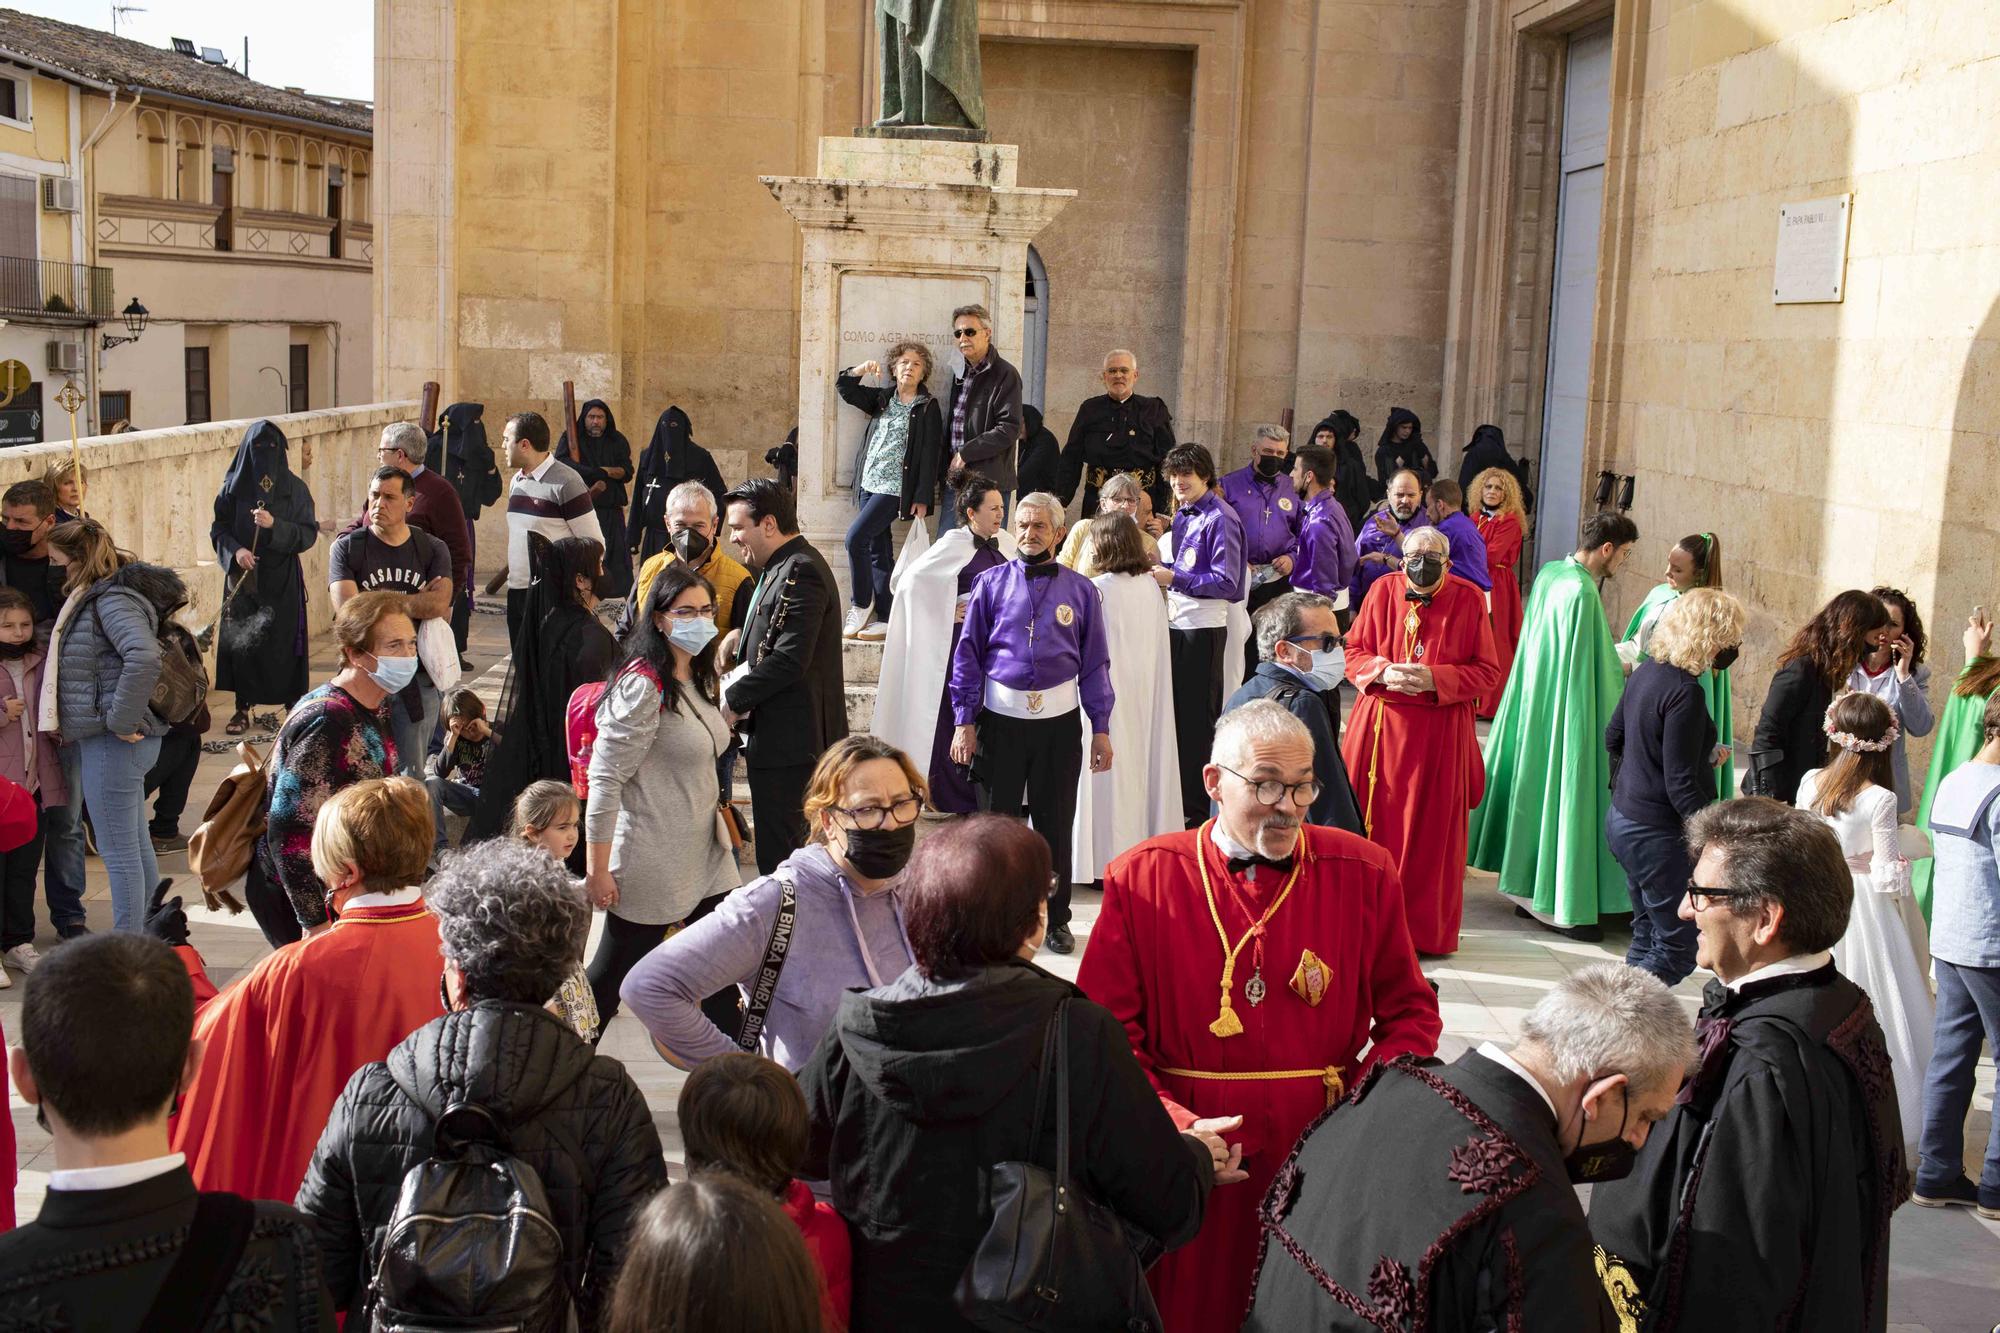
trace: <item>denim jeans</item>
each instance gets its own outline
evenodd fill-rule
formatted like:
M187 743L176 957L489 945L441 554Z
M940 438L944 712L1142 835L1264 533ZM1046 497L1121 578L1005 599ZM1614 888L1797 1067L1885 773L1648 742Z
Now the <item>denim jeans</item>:
M459 781L432 776L423 779L430 795L434 820L434 849L443 849L446 844L445 812L468 817L475 811L479 798L479 789Z
M1632 940L1625 962L1646 971L1671 986L1689 976L1695 967L1697 930L1693 923L1680 920L1678 909L1692 871L1681 829L1657 827L1635 821L1613 806L1606 814L1605 831L1609 847L1627 875L1633 907Z
M393 737L397 750L397 774L423 780L425 760L431 736L436 731L441 707L441 695L427 678L420 676L417 684L423 712L420 719L409 719L402 697L390 700Z
M66 805L46 807L41 814L44 834L44 891L52 924L60 932L85 926L86 919L83 898L86 883L85 846L83 825L84 791L81 770L81 749L77 743L66 743L59 748L61 767L70 798Z
M157 759L161 741L156 735L131 743L109 734L86 738L76 743L81 753L82 787L90 811L96 843L110 882L115 930L135 932L143 929L147 906L158 880L157 861L149 835L144 796L144 777Z
M1983 1044L2000 1053L2000 968L1969 967L1934 958L1937 993L1933 1054L1925 1075L1922 1126L1916 1188L1925 1194L1945 1188L1963 1173L1965 1120L1973 1097L1976 1068ZM1993 1117L1978 1188L1981 1205L2000 1208L2000 1115Z
M852 604L857 607L873 605L876 619L885 622L889 619L891 608L890 581L895 559L892 525L896 519L900 501L898 496L857 489L858 512L846 535L846 547L850 562Z

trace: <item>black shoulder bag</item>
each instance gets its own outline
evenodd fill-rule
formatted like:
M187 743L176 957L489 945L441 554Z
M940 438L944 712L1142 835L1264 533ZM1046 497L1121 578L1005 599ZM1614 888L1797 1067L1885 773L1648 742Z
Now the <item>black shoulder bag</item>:
M986 1169L991 1221L953 1295L956 1307L975 1327L997 1333L1028 1329L1043 1333L1122 1330L1126 1333L1157 1333L1164 1325L1145 1279L1133 1236L1115 1213L1071 1185L1069 1086L1066 1021L1070 1000L1065 996L1049 1020L1037 1088L1035 1117L1029 1132L1030 1152L1038 1139L1052 1073L1058 1122L1055 1171L1027 1161L1001 1162Z
M764 957L749 995L736 1043L742 1050L755 1053L788 954L796 920L797 892L792 880L782 875L773 875L781 892L780 903Z
M199 1194L187 1235L139 1327L159 1333L191 1333L204 1327L225 1293L251 1238L256 1212L251 1200L227 1192L206 1192Z

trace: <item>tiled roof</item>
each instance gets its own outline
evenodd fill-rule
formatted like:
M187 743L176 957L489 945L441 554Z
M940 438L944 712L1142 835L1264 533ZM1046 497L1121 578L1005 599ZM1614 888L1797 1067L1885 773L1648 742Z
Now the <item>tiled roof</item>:
M372 133L372 110L366 104L293 92L254 81L230 68L100 31L13 10L0 9L0 59L9 50L87 79L240 108L248 112L282 115L361 133Z

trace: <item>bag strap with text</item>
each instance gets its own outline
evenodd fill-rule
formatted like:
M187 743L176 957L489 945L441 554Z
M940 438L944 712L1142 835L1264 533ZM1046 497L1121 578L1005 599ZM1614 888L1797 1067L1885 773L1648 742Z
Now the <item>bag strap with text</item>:
M797 891L792 880L782 875L774 875L781 894L778 910L761 965L749 995L738 1037L739 1048L755 1053L789 951L796 919Z
M194 1333L205 1326L236 1271L249 1242L256 1217L253 1201L230 1192L206 1192L199 1194L186 1238L139 1327L164 1333Z

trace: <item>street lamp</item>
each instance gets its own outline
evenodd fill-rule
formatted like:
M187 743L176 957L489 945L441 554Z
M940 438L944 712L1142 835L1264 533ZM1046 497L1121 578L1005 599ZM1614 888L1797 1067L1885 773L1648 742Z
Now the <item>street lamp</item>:
M106 335L102 342L103 350L107 351L122 344L137 341L146 327L150 316L149 310L135 297L121 313L130 336L123 337Z

